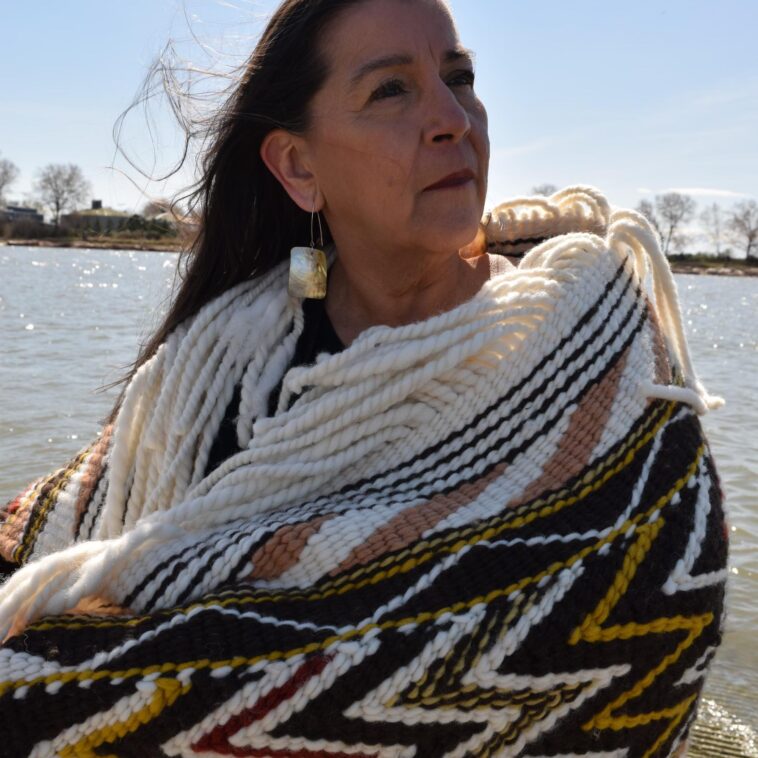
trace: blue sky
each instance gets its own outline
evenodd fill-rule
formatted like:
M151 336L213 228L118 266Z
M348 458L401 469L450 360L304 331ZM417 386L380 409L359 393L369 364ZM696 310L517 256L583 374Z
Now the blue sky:
M670 189L688 191L702 204L717 201L727 206L738 198L758 196L758 58L755 45L758 16L757 0L638 0L634 2L490 0L451 0L463 42L477 52L477 89L489 112L492 153L488 207L546 181L559 186L585 182L599 187L613 204L633 206L642 198ZM5 5L2 15L5 33L0 53L0 155L15 162L22 174L8 195L22 201L31 190L36 171L46 163L79 163L103 204L127 210L140 209L146 198L121 172L156 197L178 187L178 179L168 185L148 184L119 157L114 162L113 124L135 96L151 62L169 38L175 38L182 52L203 65L209 59L189 36L188 21L199 40L230 59L250 50L275 2L268 0L132 0L125 2L39 0ZM124 143L149 166L154 144L142 111L134 111L125 128ZM178 150L177 136L159 110L154 132L158 168L168 166Z

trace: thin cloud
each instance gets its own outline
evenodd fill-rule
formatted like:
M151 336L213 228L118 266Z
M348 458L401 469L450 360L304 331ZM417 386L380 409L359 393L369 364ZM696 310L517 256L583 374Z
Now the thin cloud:
M712 197L735 198L745 198L751 196L747 194L724 189L702 188L672 188L663 191L666 192L676 192L682 194L686 194L698 197Z
M730 104L744 102L754 102L755 97L758 92L758 81L754 78L731 85L733 88L726 89L722 88L703 91L694 97L693 105L708 108L720 107Z
M744 198L752 197L750 194L738 192L726 189L691 187L677 187L673 188L667 188L659 190L654 190L647 188L637 188L638 194L655 194L676 193L698 197Z

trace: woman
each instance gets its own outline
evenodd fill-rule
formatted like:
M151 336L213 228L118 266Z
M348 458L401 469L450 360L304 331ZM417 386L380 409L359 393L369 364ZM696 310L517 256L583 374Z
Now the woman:
M709 662L720 640L727 544L718 481L695 413L717 405L697 381L689 359L670 273L648 224L633 212L611 211L603 197L589 187L502 204L482 218L488 170L487 119L473 88L473 67L443 0L286 0L269 23L230 102L220 115L201 186L203 225L187 274L170 314L142 355L100 439L62 470L35 483L8 507L0 538L4 559L19 566L0 590L0 701L10 755L504 756L681 755ZM326 292L315 244L322 213L329 272ZM642 291L650 261L657 305Z

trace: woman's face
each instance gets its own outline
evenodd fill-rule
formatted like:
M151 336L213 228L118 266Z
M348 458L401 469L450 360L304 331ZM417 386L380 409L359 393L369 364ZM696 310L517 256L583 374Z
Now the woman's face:
M305 137L310 166L323 202L322 208L338 246L368 242L382 249L456 251L474 239L485 204L489 156L486 110L473 89L473 62L460 43L450 12L442 0L365 0L341 13L326 30L320 46L330 65L330 74L311 104L311 127ZM426 189L448 175L469 169L472 178L462 185L440 189Z

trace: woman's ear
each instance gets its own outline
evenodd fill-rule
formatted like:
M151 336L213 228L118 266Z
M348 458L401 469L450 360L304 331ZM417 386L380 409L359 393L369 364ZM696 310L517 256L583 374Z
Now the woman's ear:
M264 137L260 147L260 155L262 160L296 205L306 212L311 212L316 204L316 210L320 210L321 199L318 195L316 176L310 170L305 142L302 138L278 127L270 132Z

